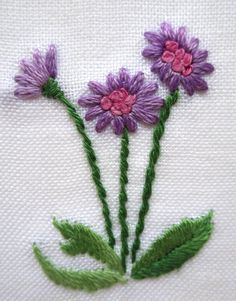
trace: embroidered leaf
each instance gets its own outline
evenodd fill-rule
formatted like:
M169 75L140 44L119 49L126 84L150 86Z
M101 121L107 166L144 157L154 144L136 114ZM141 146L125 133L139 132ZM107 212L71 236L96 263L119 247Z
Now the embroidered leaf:
M159 238L154 242L146 253L133 265L131 276L136 279L141 279L149 277L156 277L180 267L186 261L195 255L208 240L213 229L212 218L213 214L211 210L207 215L196 219L183 219L181 223L173 226L169 229Z
M57 284L74 289L78 289L90 291L94 291L102 288L106 288L111 286L117 283L123 283L127 281L121 274L111 270L107 269L100 269L92 271L86 270L79 270L81 271L71 269L67 269L60 267L58 267L53 263L45 256L42 253L38 246L34 243L33 249L35 256L42 268L45 273L51 280Z
M120 258L101 236L97 234L88 227L78 223L71 223L65 220L61 221L54 219L53 222L54 226L60 231L64 238L69 240L66 242L61 244L62 251L70 255L74 256L78 254L82 254L87 253L91 256L100 261L107 264L108 268L115 270L122 274L123 274L123 270Z

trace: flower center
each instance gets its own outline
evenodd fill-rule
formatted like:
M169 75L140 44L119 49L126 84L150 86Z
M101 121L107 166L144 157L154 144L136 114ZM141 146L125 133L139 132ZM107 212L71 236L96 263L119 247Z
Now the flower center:
M166 63L170 63L171 67L174 72L180 73L184 76L189 76L192 72L192 65L191 67L192 60L192 56L191 54L186 52L183 48L179 48L179 44L176 42L171 40L167 40L165 44L165 50L162 55L162 61Z
M100 105L103 110L109 110L111 111L113 115L117 115L117 116L130 113L132 111L132 107L136 100L136 95L129 95L126 89L122 88L118 90L114 90L110 95L102 97Z

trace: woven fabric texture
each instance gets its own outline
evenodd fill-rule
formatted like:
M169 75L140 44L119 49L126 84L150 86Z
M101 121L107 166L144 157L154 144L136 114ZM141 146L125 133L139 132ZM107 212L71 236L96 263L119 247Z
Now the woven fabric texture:
M6 301L66 301L119 300L176 301L199 300L204 301L235 300L236 254L236 217L236 132L235 128L236 112L236 102L234 92L236 76L236 61L234 57L236 46L236 2L215 0L167 0L163 1L137 0L116 1L46 0L33 1L1 0L0 6L0 212L0 299ZM186 263L181 269L156 279L137 281L131 280L125 285L119 285L90 294L78 291L73 291L57 286L45 277L32 253L32 242L39 243L43 251L52 258L55 263L70 267L93 269L101 265L87 257L71 258L62 254L57 245L62 239L51 223L52 217L74 219L89 226L98 233L105 235L101 206L92 181L80 138L64 107L55 101L42 98L31 101L20 101L13 96L14 84L13 77L18 71L18 62L35 48L45 49L50 43L55 43L58 49L59 81L68 97L75 102L81 94L86 93L88 80L103 81L110 71L118 71L120 67L126 67L132 72L143 70L147 79L157 79L150 72L150 63L140 56L145 43L143 36L144 31L158 28L159 24L165 20L170 21L174 26L187 25L190 34L201 38L201 48L210 50L209 60L217 70L208 78L209 90L206 94L197 94L190 98L183 93L179 102L173 109L166 126L166 131L162 142L162 153L157 166L157 176L154 185L150 208L138 257L164 229L186 217L195 217L207 213L210 208L214 210L215 231L211 239L196 257ZM120 137L115 136L110 129L98 135L94 130L95 122L85 123L98 158L103 180L107 190L117 244L115 250L120 251L120 232L118 220L119 166ZM133 240L152 135L152 128L140 126L137 133L130 135L129 176L128 192L129 200L127 205L130 234L129 239L130 247ZM167 90L160 84L160 94L165 97ZM131 267L129 258L128 271ZM80 110L83 117L85 111Z

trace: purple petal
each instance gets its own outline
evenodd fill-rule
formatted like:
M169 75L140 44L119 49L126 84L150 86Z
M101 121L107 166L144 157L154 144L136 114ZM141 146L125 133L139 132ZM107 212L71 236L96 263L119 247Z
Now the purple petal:
M190 96L192 96L195 90L198 91L204 91L208 89L208 86L205 80L204 80L199 76L195 76L191 75L186 78L182 79L182 84L185 89Z
M160 59L157 60L153 63L151 67L151 71L155 73L159 73L159 71L161 68L165 63L162 63L164 62Z
M130 83L129 92L132 94L134 94L138 92L140 88L143 84L144 80L144 74L143 72L139 72L131 78Z
M132 113L128 115L126 115L122 118L124 118L124 123L128 130L128 131L133 132L135 132L137 129L137 123L135 119L132 114Z
M57 74L57 62L56 49L55 45L50 45L45 57L45 65L47 69L50 76L50 77L55 78L56 78Z
M158 84L154 82L146 82L148 83L144 83L136 95L138 96L136 97L146 96L154 94L158 89Z
M171 69L170 64L166 63L164 64L163 64L161 68L159 70L159 76L161 81L163 81L169 77L171 73Z
M144 35L147 40L152 44L155 45L159 45L163 46L164 45L165 37L163 37L163 35L156 32L145 32Z
M199 39L194 37L192 37L189 42L186 48L189 52L191 52L198 48L199 44Z
M91 92L102 95L102 96L107 95L109 95L109 90L106 86L101 84L101 83L94 81L90 81L88 84L88 86L91 91Z
M94 106L100 104L101 98L101 96L100 95L96 95L92 94L94 95L87 95L81 96L78 100L78 104L83 107L92 106Z
M126 88L124 89L128 90L130 83L130 76L128 72L125 68L121 68L119 72L118 79L121 87Z
M87 111L85 117L86 120L89 121L94 119L99 115L105 111L99 106L93 106L95 107L90 107Z
M44 74L42 74L42 70L36 66L31 62L26 60L22 60L20 64L21 69L23 73L28 75L29 76L34 79L37 85L38 86L42 86L47 80L49 76L48 71L46 78Z
M203 75L212 73L214 70L214 66L212 64L208 63L199 63L201 64L197 63L199 64L192 64L193 70L193 72L194 74Z
M111 122L112 127L114 132L116 135L120 135L123 132L124 128L124 121L122 117L118 116L116 116L116 118L115 116Z
M133 110L132 111L135 117L139 120L145 123L149 124L153 124L157 123L158 119L158 118L154 113L147 110L144 109L146 108L141 108L138 106L133 106Z
M175 33L171 25L172 24L166 23L168 22L164 22L160 25L161 31L164 35L167 38L172 40L175 39Z
M138 98L136 103L133 106L134 109L137 106L142 109L145 108L143 109L151 110L155 110L160 109L163 105L164 101L161 97L157 96L153 95L155 96L144 97L140 97Z
M41 89L38 87L33 86L29 86L23 87L24 86L20 86L15 89L14 94L17 97L23 99L31 99L37 97L39 97L41 94Z
M22 59L20 63L20 66L21 70L23 73L28 75L31 76L36 70L33 64L31 64L33 63L25 59Z
M144 57L151 58L157 58L161 56L163 52L163 47L161 47L150 45L151 46L147 46L143 51L142 54Z
M21 75L16 75L14 78L15 82L19 84L21 86L22 86L26 87L30 85L34 86L38 86L38 84L36 80L27 74L19 74Z
M114 117L110 111L107 111L105 112L99 116L96 124L96 131L100 133L103 130L110 124Z
M193 63L200 63L206 60L208 56L208 51L204 50L197 50L193 52Z
M35 67L35 68L37 72L37 77L42 81L40 82L45 83L48 79L50 76L50 75L46 67L45 62L45 58L42 53L38 50L35 50L34 54L33 52L33 57L32 62Z
M111 92L118 89L119 87L120 89L120 84L118 79L117 76L114 75L110 73L111 74L108 74L106 83L109 90L109 92Z
M42 53L39 49L37 49L33 52L32 59L33 64L39 68L43 68L41 69L45 68L45 58Z
M208 89L208 86L206 81L200 77L198 76L193 76L192 79L193 86L195 90L200 91L204 91Z
M176 90L178 87L180 83L180 75L176 74L173 74L173 75L169 77L168 81L168 85L170 89L171 92L172 90L172 92Z
M185 48L187 47L186 32L186 28L184 27L180 27L177 32L177 40L180 46L181 47Z
M194 88L191 82L190 77L191 76L184 78L181 79L181 82L183 86L187 93L191 96L194 94Z

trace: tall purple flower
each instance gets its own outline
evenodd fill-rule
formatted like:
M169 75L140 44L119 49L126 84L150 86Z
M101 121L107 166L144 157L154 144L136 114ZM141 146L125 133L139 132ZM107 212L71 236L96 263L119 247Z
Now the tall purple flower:
M15 76L15 81L17 82L17 86L14 93L18 98L27 99L36 98L42 94L42 88L45 83L51 78L55 79L57 75L56 49L54 45L50 45L45 55L37 49L33 54L31 60L24 59L20 62L21 74Z
M172 91L176 90L181 84L189 95L193 95L194 91L201 91L209 89L206 82L202 77L203 75L210 74L214 69L213 65L206 62L208 54L207 50L201 50L198 48L199 44L199 40L193 37L188 39L185 27L181 27L176 30L175 31L169 23L162 23L158 32L145 32L144 37L151 43L143 51L143 56L152 59L154 62L151 67L151 71L159 75L160 80L164 82L169 88Z
M132 77L125 68L121 68L117 75L111 74L107 76L106 84L102 84L97 82L91 81L88 84L91 94L79 98L78 103L82 106L88 108L85 118L87 121L97 118L96 131L100 132L106 128L110 123L115 134L120 135L126 127L131 133L137 130L137 121L141 121L147 124L154 124L158 122L157 110L159 110L163 104L163 99L156 95L155 94L158 88L157 84L153 82L144 82L144 74L140 71Z

